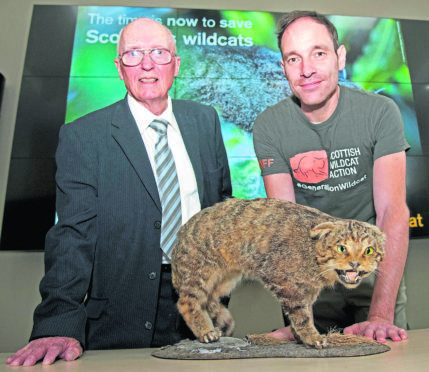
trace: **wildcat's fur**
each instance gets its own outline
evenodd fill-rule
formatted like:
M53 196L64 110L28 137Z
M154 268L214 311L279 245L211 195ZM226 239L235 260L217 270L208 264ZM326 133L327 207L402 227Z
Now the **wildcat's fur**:
M228 295L242 277L259 278L264 284L279 300L284 311L289 317L296 340L318 348L326 346L326 338L318 333L314 326L310 310L322 288L338 282L350 288L356 287L364 277L372 273L384 256L384 234L375 226L353 220L344 220L327 215L315 209L280 200L263 198L253 200L231 199L203 210L190 219L179 231L177 243L172 255L172 268L173 284L179 294L178 308L186 322L200 342L215 342L223 335L231 335L235 324L229 312L219 301L220 297Z

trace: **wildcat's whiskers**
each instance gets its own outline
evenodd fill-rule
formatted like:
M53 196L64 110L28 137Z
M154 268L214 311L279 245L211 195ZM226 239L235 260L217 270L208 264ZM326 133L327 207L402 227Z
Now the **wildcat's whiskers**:
M316 278L319 279L326 276L327 273L332 273L332 275L335 271L335 269L333 268L329 268L325 270L320 272L321 273L317 274ZM334 284L333 282L332 284Z
M373 272L373 273L375 277L383 277L384 274L385 276L385 271L379 267Z

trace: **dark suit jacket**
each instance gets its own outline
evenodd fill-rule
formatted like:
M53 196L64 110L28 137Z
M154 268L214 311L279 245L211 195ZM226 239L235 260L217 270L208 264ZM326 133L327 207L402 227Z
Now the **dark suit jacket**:
M126 348L150 347L156 313L162 256L160 246L161 207L156 183L146 150L134 119L125 99L110 106L87 115L61 128L59 144L56 155L57 167L57 210L59 222L47 233L45 251L45 275L40 284L42 303L35 309L32 339L48 336L74 337L87 349ZM194 102L173 100L173 110L195 173L202 209L230 196L232 192L228 162L221 134L218 115L214 109Z

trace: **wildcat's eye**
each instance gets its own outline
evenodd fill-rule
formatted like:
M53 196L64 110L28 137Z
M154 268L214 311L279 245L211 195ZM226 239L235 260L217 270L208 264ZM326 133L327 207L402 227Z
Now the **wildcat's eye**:
M372 255L374 253L374 249L372 247L368 247L367 249L366 247L365 254L366 255Z
M340 253L346 253L347 251L346 247L342 246L343 245L338 245L337 247L337 251Z

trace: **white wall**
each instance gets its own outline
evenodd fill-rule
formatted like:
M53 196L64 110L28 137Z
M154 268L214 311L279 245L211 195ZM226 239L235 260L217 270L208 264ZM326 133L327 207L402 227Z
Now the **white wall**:
M19 91L33 4L109 5L228 9L279 11L290 11L296 9L308 9L330 14L400 18L429 20L429 0L323 0L270 0L266 1L254 0L159 0L86 0L64 1L34 0L0 0L0 72L6 76L6 84L0 118L0 229L2 220L10 156ZM37 291L38 283L43 273L43 252L5 252L0 254L0 351L12 351L25 344L31 327L32 311L39 298ZM261 291L260 287L246 284L238 290L231 304L232 310L236 317L238 334L263 331L280 323L280 312L271 298ZM429 286L425 285L426 281L425 271L429 264L429 256L428 239L412 241L406 270L407 275L409 302L408 311L411 328L429 327L429 317L424 310L429 304Z

